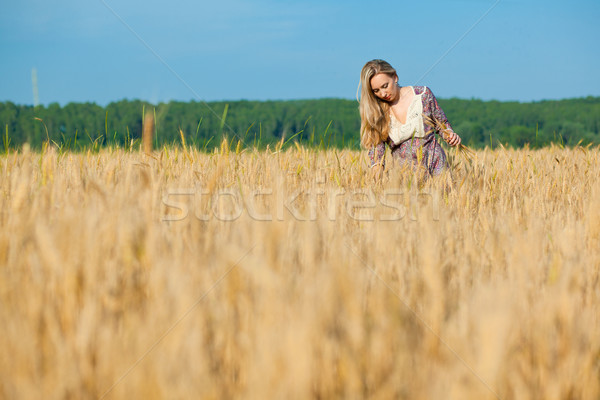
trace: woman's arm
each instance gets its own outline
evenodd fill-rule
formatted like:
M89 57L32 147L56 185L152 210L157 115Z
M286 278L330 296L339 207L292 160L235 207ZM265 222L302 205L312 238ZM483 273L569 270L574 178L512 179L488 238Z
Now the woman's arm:
M385 142L382 142L377 145L370 148L368 152L369 157L372 176L376 179L380 178L385 168Z
M385 142L382 142L372 147L368 150L368 154L370 161L370 166L371 168L377 165L379 165L385 169Z
M424 108L423 112L435 121L446 126L448 135L445 139L450 146L455 146L461 143L461 139L454 131L451 125L448 120L447 116L439 105L435 96L431 90L427 86L423 94L424 100ZM426 125L426 132L428 129Z

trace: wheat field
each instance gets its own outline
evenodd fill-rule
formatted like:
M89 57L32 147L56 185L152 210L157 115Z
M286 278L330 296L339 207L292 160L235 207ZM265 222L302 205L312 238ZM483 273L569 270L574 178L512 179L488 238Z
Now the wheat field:
M390 163L382 181L372 182L363 152L345 150L319 150L300 147L260 150L233 148L226 143L209 155L184 147L165 148L148 154L112 148L85 153L22 150L0 156L1 191L0 274L0 397L8 399L304 399L357 398L384 399L600 399L600 149L594 148L499 149L478 151L474 164L458 163L450 177L423 182Z

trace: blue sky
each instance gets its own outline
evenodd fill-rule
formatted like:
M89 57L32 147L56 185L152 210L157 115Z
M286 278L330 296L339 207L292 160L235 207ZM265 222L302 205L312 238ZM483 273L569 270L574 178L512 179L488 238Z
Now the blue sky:
M172 100L186 101L300 99L332 97L354 99L361 67L370 59L382 57L398 69L401 85L425 84L439 97L532 101L600 95L600 23L600 2L596 0L557 1L525 0L338 1L326 0L222 0L214 1L174 0L169 2L152 0L60 0L53 2L34 0L20 0L3 3L0 17L0 101L33 104L32 67L37 69L40 103L95 102L102 105L123 99L143 99L154 103Z

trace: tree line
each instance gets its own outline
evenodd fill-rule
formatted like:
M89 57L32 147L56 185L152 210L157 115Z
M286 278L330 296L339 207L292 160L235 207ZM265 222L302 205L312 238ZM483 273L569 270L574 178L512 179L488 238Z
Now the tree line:
M69 150L79 150L109 146L137 148L141 141L144 116L150 112L155 119L154 147L158 148L183 142L206 151L220 145L223 137L245 146L262 148L277 143L291 143L297 141L305 145L356 149L360 147L359 133L360 121L357 101L342 99L318 99L285 101L180 102L174 101L155 105L137 100L122 100L103 107L93 103L71 103L64 106L55 103L45 106L18 105L11 102L0 102L0 124L3 148L19 148L26 142L33 148L40 148L46 141ZM554 143L566 146L600 144L600 96L573 99L553 100L525 103L456 99L438 99L455 131L462 137L463 143L474 148L495 147L500 143L506 146L539 148Z

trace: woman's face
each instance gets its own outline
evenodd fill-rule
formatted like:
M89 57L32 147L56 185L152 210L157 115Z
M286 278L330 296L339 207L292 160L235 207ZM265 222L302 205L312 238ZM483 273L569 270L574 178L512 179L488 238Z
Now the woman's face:
M370 82L373 94L380 99L387 102L391 102L398 98L399 92L399 87L397 86L397 82L398 78L384 73L380 73L373 76Z

